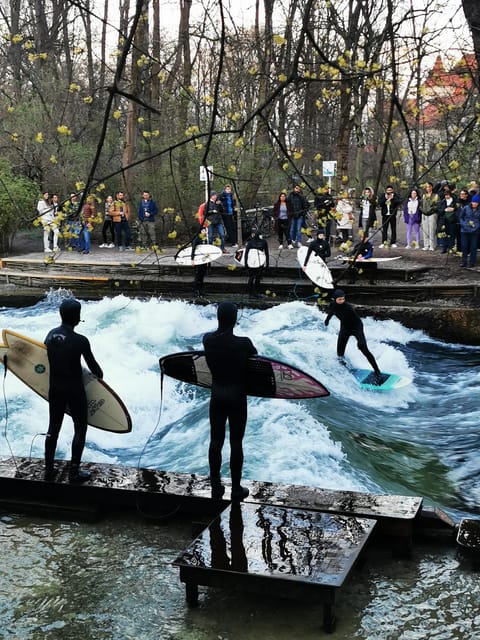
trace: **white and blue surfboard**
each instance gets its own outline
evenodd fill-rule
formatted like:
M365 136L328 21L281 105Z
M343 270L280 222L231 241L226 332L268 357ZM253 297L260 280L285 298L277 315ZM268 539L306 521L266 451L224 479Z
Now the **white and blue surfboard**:
M404 387L413 382L410 378L390 373L382 372L381 375L380 384L379 384L374 372L372 370L356 369L351 369L352 373L362 388L374 391L390 391Z

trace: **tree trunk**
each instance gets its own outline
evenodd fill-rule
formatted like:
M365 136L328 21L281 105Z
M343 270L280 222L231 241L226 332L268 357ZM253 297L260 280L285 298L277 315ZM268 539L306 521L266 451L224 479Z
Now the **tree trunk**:
M462 2L464 13L471 30L477 65L477 71L476 76L477 82L477 86L480 86L480 4L478 0L462 0Z

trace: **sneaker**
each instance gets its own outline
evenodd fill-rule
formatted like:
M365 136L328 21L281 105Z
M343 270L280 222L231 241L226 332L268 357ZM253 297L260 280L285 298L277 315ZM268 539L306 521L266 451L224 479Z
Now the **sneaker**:
M424 246L422 249L423 251L427 251L428 249L428 247Z
M85 250L81 252L83 253L81 254L85 255L90 253L90 251Z
M240 487L233 489L232 487L231 496L231 500L236 502L243 501L249 495L249 491L246 487L238 486Z
M104 246L107 248L111 249L115 248L115 244L114 243L110 243L110 244Z
M289 244L288 247L288 249L293 249L294 248L292 244Z
M283 244L280 244L278 248L280 250L284 249L283 248Z
M434 251L436 250L432 247L430 247L429 249L430 251Z
M107 248L108 246L107 244L103 243L99 245L99 248Z
M124 247L122 246L120 246L119 249L119 251L123 252L124 251Z
M134 250L133 247L129 246L125 247L125 250L128 251L132 251Z
M404 248L409 249L412 247L410 245L405 245L407 246Z
M392 249L393 248L397 248L397 244L394 243L390 245Z
M230 246L233 248L238 248L238 244L236 243L235 243Z
M381 249L385 248L385 246L383 243L379 245L378 248Z
M297 248L299 248L303 245L302 244L301 242L297 242L296 244Z
M50 249L45 249L44 252L47 253L52 253L54 252Z

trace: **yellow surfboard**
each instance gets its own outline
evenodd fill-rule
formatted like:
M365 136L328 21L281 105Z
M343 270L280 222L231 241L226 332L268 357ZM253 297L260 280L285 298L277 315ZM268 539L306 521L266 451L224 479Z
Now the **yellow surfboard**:
M42 343L13 331L2 329L3 344L0 345L0 357L5 367L29 387L44 399L48 401L49 379L49 365L46 346ZM104 381L96 378L89 370L83 369L83 380L86 392L88 405L88 424L97 428L117 433L129 433L132 427L131 418L127 409L123 402L119 397Z

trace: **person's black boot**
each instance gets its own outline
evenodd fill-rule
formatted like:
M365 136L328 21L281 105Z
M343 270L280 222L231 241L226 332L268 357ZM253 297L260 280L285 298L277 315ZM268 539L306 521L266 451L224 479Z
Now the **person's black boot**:
M211 491L211 498L215 500L220 500L223 496L225 492L225 487L221 482L220 477L210 477Z
M90 471L80 470L78 465L71 465L69 473L69 483L82 483L88 481L91 477Z
M52 466L49 465L45 467L44 476L44 480L47 481L53 481L55 478L57 474L57 470Z
M239 502L244 500L249 494L249 489L241 486L238 486L240 487L232 488L231 495L231 500L235 502Z

